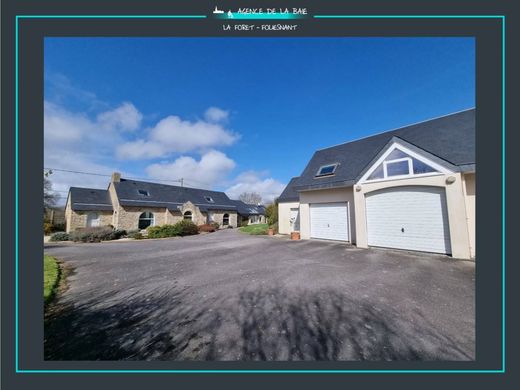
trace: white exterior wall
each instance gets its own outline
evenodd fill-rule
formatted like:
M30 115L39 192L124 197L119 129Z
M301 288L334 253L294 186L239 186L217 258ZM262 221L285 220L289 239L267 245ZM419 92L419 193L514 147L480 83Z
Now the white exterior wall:
M310 212L309 205L315 203L348 202L350 221L351 242L356 243L356 215L354 203L353 188L351 187L346 187L344 188L330 189L307 191L300 192L300 234L302 239L310 239Z
M290 202L286 203L278 203L278 230L280 234L291 234L290 217L290 212L291 208L300 208L300 204L297 202Z
M465 198L468 229L471 256L475 258L476 252L476 236L475 238L476 231L475 227L476 223L476 214L475 209L476 205L475 198L475 173L472 173L463 175L464 181L464 190Z

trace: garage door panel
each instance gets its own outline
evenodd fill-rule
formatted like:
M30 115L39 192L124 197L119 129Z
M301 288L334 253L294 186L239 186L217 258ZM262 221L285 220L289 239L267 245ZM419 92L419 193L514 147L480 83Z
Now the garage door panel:
M325 203L321 204L310 204L310 216L311 238L326 239L344 241L349 241L348 208L347 203Z
M451 251L445 193L443 188L427 187L401 187L393 189L388 189L369 194L366 197L367 226L368 234L368 245L376 246L425 251L439 253L450 253Z

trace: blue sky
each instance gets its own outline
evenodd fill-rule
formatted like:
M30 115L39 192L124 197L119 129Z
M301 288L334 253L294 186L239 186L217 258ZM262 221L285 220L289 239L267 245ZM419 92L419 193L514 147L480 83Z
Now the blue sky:
M258 191L268 201L278 194L291 177L300 175L314 150L475 106L475 43L471 38L136 38L45 38L45 166L106 174L118 169L125 176L170 180L184 177L186 185L224 190L233 197L244 191ZM108 177L55 172L51 177L56 190L66 191L70 185L106 188Z

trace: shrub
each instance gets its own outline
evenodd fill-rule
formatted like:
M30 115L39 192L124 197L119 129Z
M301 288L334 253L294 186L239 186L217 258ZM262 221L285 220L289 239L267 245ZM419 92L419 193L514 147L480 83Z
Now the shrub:
M175 225L163 225L159 226L151 226L147 228L147 234L148 238L161 238L172 237L181 235L181 229Z
M265 211L266 218L269 225L273 225L277 223L278 221L278 204L276 201L266 206Z
M144 238L141 232L137 230L138 231L133 231L128 233L127 236L130 238L136 239L137 240L142 239Z
M278 222L275 223L269 226L270 229L271 227L274 231L274 234L278 234Z
M48 222L44 222L43 225L44 235L49 235L54 232L54 225L52 223Z
M116 240L121 238L127 235L127 234L126 230L122 229L116 229L112 231L112 232L109 239L112 240Z
M52 234L50 238L50 241L56 242L57 241L66 241L70 240L70 237L68 233L62 232L58 232L53 234Z
M74 232L70 234L70 238L75 242L97 242L109 240L113 239L113 235L114 231L111 227L107 226L97 227L78 228Z
M174 226L178 228L180 232L179 235L181 236L194 235L198 234L198 228L196 224L191 221L187 220L182 220L178 222L174 225Z
M216 230L215 226L212 224L202 224L204 225L199 225L198 228L199 232L215 232Z
M217 231L220 227L220 224L218 222L214 221L209 224L212 225Z

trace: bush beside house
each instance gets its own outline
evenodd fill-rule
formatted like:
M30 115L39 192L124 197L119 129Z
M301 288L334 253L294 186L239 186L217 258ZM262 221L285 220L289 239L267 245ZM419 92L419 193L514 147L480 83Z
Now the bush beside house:
M265 210L268 226L269 224L269 228L273 229L274 233L274 234L278 234L278 202L276 201L271 204L267 206L266 207L266 212Z
M182 220L173 225L169 225L151 226L147 228L147 238L165 238L170 237L183 236L194 235L199 233L199 229L196 224L191 221L187 220Z
M121 238L126 235L126 230L114 229L109 226L103 226L101 227L93 227L81 228L77 229L69 235L71 240L75 242L99 242L104 241L115 240Z
M70 236L68 233L62 232L58 232L51 235L50 240L52 242L64 241L68 241L70 240Z

